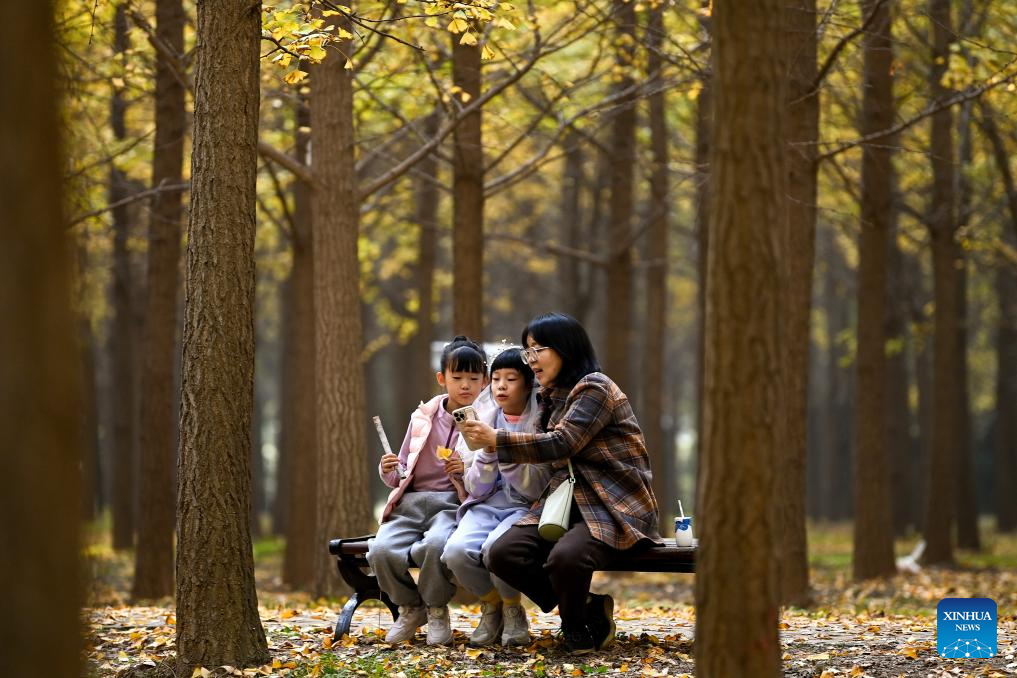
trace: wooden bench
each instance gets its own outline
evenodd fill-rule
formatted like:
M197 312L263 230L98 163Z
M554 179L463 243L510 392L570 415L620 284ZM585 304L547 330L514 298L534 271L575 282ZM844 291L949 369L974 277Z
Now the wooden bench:
M336 557L338 571L345 582L353 589L353 593L339 614L333 636L334 643L349 632L353 617L358 607L368 600L379 600L387 606L395 620L398 616L398 608L378 586L377 581L366 560L368 542L375 535L330 540L329 552ZM605 567L601 571L694 573L696 547L677 547L673 539L665 539L663 545L643 550L634 554L623 553Z

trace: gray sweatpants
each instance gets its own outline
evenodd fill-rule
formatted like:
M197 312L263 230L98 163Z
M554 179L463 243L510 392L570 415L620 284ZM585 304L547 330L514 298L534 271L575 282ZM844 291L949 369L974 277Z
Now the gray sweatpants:
M368 561L378 580L379 586L398 606L446 606L455 592L452 574L440 560L446 543L455 526L455 518L459 503L456 491L404 493L386 522L381 525L376 536L369 541ZM408 571L413 566L420 568L416 584Z

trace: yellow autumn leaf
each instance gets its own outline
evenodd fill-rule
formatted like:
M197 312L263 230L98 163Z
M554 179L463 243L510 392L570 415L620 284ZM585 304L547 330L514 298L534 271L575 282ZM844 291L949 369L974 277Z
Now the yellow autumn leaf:
M481 649L467 649L466 654L469 658L474 659L478 658L483 652Z
M284 81L288 84L292 85L297 83L301 81L307 77L307 73L298 69L291 71L284 76ZM289 616L293 616L292 614ZM282 617L285 619L286 617Z
M864 674L864 670L859 666L856 665L851 668L848 675L852 678L854 678L863 674Z
M280 614L280 618L284 620L289 619L293 617L297 614L295 610L291 609L287 609ZM304 73L301 71L302 75Z
M515 30L515 26L507 19L501 16L495 23L495 25L501 28L508 30Z
M346 70L353 70L353 65L352 61L348 58L347 57L346 62L344 68Z
M805 659L811 661L815 661L830 660L830 653L823 653L811 654L806 656Z
M901 650L901 654L908 657L912 659L918 659L917 648L913 647L906 647Z
M489 46L485 43L482 48L482 55L481 53L482 60L489 60L494 59L496 55L493 50L491 50Z
M308 53L309 58L316 62L323 60L326 56L326 50L322 46L318 45L313 45L310 49Z
M461 45L472 46L476 46L478 43L476 36L471 32L467 32L462 35L459 44Z
M282 662L277 658L273 658L271 666L273 669L277 669L282 668Z
M448 24L447 29L450 33L457 34L468 31L469 26L468 22L458 18L455 18Z
M867 628L867 632L872 633L879 633L881 629L880 630L880 626L872 625Z

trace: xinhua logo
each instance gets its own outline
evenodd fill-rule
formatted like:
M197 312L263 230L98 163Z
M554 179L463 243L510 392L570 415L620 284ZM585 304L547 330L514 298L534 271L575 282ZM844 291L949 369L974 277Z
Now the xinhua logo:
M994 600L987 598L947 598L940 601L937 607L937 644L939 654L945 658L992 658L997 652L997 606Z

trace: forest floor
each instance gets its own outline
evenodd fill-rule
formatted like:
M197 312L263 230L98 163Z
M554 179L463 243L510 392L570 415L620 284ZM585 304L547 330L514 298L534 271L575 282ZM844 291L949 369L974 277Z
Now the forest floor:
M257 541L255 555L259 598L272 661L255 669L208 667L207 676L287 676L294 678L345 676L387 677L532 675L541 676L579 676L601 674L632 676L693 676L693 638L695 623L693 576L677 574L600 574L594 579L594 591L611 593L616 601L618 640L609 650L575 658L565 655L556 638L558 617L529 607L534 643L523 649L471 649L466 642L480 615L477 605L459 604L452 607L454 646L434 648L425 645L420 633L413 644L388 645L383 636L392 619L383 606L358 609L352 634L333 647L330 634L342 600L311 600L306 594L288 591L280 584L282 545L277 539ZM958 569L929 569L888 579L856 583L850 580L851 531L847 525L810 528L810 562L815 604L807 609L787 608L781 614L781 642L785 675L798 677L915 676L1017 676L1017 537L1003 537L984 531L982 552L958 552ZM85 653L90 676L98 678L173 677L167 661L174 657L174 610L169 599L156 606L128 606L132 554L115 554L99 539L86 550L90 577L89 604L84 613L89 629ZM936 604L945 597L989 597L998 603L998 653L991 659L944 660L936 651ZM898 541L898 556L909 554L915 539Z

